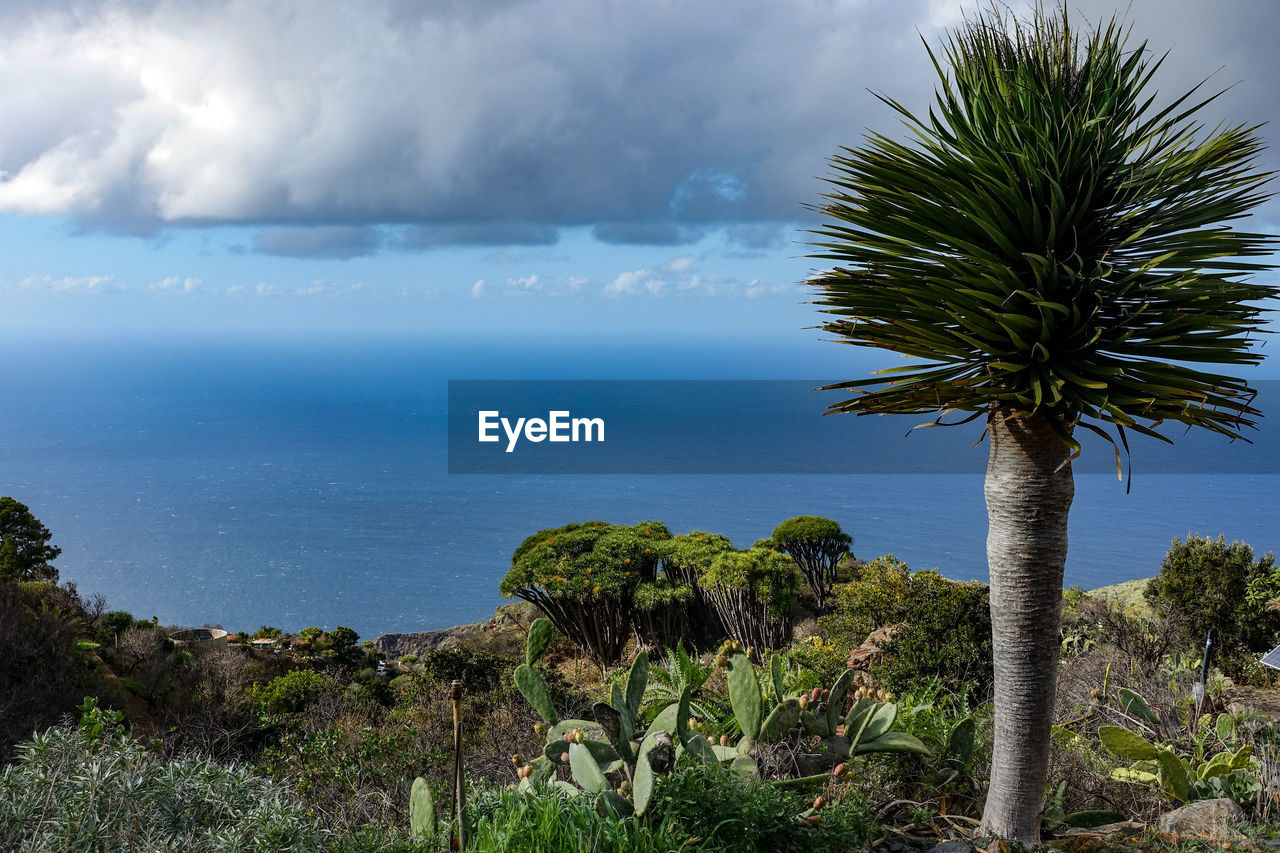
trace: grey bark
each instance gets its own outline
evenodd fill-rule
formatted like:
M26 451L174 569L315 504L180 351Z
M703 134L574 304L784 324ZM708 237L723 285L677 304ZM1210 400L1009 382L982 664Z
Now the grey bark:
M1042 417L1014 420L996 411L989 419L990 450L984 488L989 520L987 552L990 574L990 605L993 632L995 721L990 785L979 834L999 837L1031 847L1039 844L1058 663L1063 573L1067 549L1067 520L1075 489L1068 448Z

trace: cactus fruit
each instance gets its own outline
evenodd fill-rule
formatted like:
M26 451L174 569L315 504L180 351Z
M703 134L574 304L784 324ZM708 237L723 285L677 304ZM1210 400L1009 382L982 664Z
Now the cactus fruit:
M729 738L727 734L725 735L721 735L719 745L723 747L729 747Z
M826 803L826 799L822 795L818 795L815 799L813 803L813 810L820 810Z
M515 753L511 758L512 764L518 767L521 766L525 763L523 756L519 753Z
M560 756L560 762L567 764L569 761L569 757L570 757L568 752L563 752Z
M836 777L843 777L846 771L847 765L843 763L836 765L831 774Z

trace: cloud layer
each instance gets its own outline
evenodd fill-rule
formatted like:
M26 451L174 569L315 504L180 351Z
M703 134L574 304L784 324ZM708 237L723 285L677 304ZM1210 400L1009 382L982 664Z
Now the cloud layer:
M300 0L159 1L133 4L6 4L0 16L0 211L71 214L84 227L145 234L172 225L247 223L267 226L253 248L269 254L352 257L388 244L417 250L442 245L549 245L562 226L590 226L600 242L679 245L728 224L745 247L766 247L777 240L773 223L795 221L820 188L814 177L840 144L857 144L865 125L895 133L893 118L865 90L885 91L912 106L921 106L934 85L918 37L937 42L939 27L956 24L960 4L943 0L796 0L713 0L701 3L621 3L596 0L481 0L423 3L395 0L316 4ZM1134 0L1135 32L1174 52L1165 78L1176 88L1228 64L1221 82L1247 81L1224 100L1221 111L1236 121L1280 118L1274 86L1280 63L1270 43L1280 28L1280 5L1268 0L1207 4L1193 0ZM1072 3L1092 17L1110 11L1101 0ZM389 242L371 225L408 224Z

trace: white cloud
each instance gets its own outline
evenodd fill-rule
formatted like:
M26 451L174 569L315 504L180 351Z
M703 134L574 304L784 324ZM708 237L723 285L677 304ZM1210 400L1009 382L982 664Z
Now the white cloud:
M150 290L159 291L180 291L186 293L194 292L204 284L200 278L171 276L148 285Z
M471 292L472 298L478 299L485 297L485 281L482 279L476 281L472 287Z
M43 275L41 276L29 276L19 281L17 287L24 290L40 290L57 292L100 293L126 289L124 285L112 276L74 276L56 277Z
M667 273L680 274L688 272L693 266L696 260L693 256L681 256L672 259L660 267L660 270Z

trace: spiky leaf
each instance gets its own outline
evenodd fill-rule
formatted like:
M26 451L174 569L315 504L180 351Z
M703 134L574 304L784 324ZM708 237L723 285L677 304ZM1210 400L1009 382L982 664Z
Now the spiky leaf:
M609 789L599 793L595 802L596 811L603 816L617 818L629 817L635 812L631 803L615 791Z
M654 773L648 758L647 751L642 748L642 752L637 761L632 783L633 789L633 805L636 816L643 816L649 803L654 783Z
M1122 710L1158 731L1162 724L1159 716L1141 696L1133 691L1126 688L1118 688L1117 693L1118 700Z
M1098 732L1100 741L1104 747L1117 756L1133 760L1156 760L1160 751L1157 747L1138 735L1122 727L1106 725L1099 727Z
M549 725L556 725L556 714L549 690L539 673L531 666L526 663L517 667L514 673L514 682L526 699Z
M793 698L788 698L776 706L761 725L759 740L765 743L776 743L783 739L799 723L801 709L797 701Z
M589 750L582 744L573 743L569 744L570 768L576 782L587 792L597 794L605 790L609 790L609 784L602 770Z
M754 667L746 655L740 652L729 655L728 678L729 695L735 718L745 737L756 738L760 732L762 698Z
M413 835L431 837L435 835L437 830L437 815L435 803L429 785L424 778L419 776L415 778L412 784L409 798L411 831Z
M825 730L821 733L825 736L833 734L844 716L844 707L847 694L853 680L854 674L852 670L845 669L840 675L830 690L825 716Z
M1160 422L1176 422L1238 437L1260 414L1241 367L1258 363L1264 354L1253 344L1264 323L1263 306L1280 288L1248 277L1271 268L1272 235L1232 228L1268 197L1262 188L1270 176L1255 166L1263 144L1255 127L1217 124L1198 115L1214 99L1189 92L1157 106L1148 84L1163 60L1144 43L1129 46L1125 27L1113 17L1081 36L1066 10L1039 9L1026 21L1006 20L994 5L952 34L941 56L929 52L942 80L927 115L918 116L890 97L880 97L914 136L906 143L873 132L863 147L834 156L812 254L832 266L812 279L828 319L822 328L847 344L891 350L913 359L908 365L831 386L856 393L830 410L863 413L1001 412L1018 417L1044 417L1059 427L1062 441L1077 447L1068 425L1091 422L1098 427L1156 435Z
M946 751L948 756L967 766L972 758L975 739L975 722L972 717L968 717L956 724L949 735Z
M906 732L897 731L886 733L872 740L862 740L850 754L863 754L893 752L903 752L929 756L931 752L924 743L914 736Z
M544 617L540 617L531 624L526 641L526 664L533 666L539 661L549 646L553 638L554 632L553 626L550 620Z

